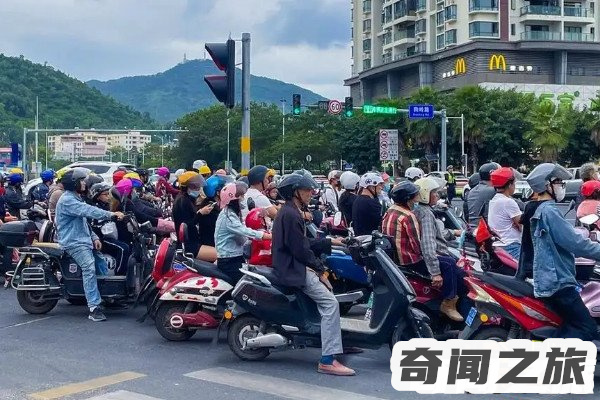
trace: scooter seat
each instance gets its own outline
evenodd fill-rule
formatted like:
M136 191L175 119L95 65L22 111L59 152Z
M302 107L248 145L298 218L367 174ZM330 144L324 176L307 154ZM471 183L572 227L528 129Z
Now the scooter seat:
M31 247L36 247L38 248L45 253L52 257L61 258L64 254L64 250L60 247L58 243L43 242L39 242L34 245Z
M270 283L283 293L287 295L291 295L296 293L296 289L292 287L288 286L282 285L275 274L273 268L265 267L253 267L252 271L257 273L263 276L268 279Z
M200 260L192 260L188 264L191 268L195 270L200 275L208 277L212 277L230 282L230 277L219 270L216 265L211 263Z
M534 293L533 286L529 283L514 276L509 276L491 272L487 272L480 275L479 276L483 281L501 289L517 297L534 297Z

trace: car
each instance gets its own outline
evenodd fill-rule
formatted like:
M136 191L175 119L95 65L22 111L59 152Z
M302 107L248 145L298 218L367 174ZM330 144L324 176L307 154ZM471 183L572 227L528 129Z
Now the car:
M115 171L120 168L125 168L129 170L135 169L134 165L125 163L115 162L87 161L83 161L79 162L75 162L66 166L70 168L81 167L89 169L96 174L101 176L107 183L112 183L112 176ZM24 189L24 193L29 197L31 190L42 181L39 177L28 181Z

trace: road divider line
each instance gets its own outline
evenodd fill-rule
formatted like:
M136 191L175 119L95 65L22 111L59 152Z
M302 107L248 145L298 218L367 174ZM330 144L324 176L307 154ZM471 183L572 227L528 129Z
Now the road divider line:
M50 400L72 395L96 389L143 377L147 375L129 371L118 373L118 374L101 377L77 383L70 384L55 388L31 394L30 395L31 399L44 400Z
M52 318L52 316L47 316L49 317L44 317L35 319L21 323L19 323L2 327L0 329L5 329L10 328L17 327L33 323L45 320Z
M162 400L157 398L137 393L124 390L117 390L119 391L112 392L97 396L87 399L88 400Z
M191 372L183 376L246 390L250 390L284 398L298 400L303 400L307 399L316 400L383 400L379 398L341 390L299 382L291 380L256 374L220 367ZM339 383L343 384L344 377L339 377Z

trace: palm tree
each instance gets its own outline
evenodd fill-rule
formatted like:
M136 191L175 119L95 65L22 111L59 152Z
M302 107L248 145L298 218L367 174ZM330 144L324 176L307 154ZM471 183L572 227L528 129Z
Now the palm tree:
M528 118L532 128L526 133L526 137L531 140L540 157L544 161L556 161L558 157L559 152L566 147L575 128L571 114L574 111L570 105L565 105L558 107L551 100L540 100L532 109Z
M591 127L591 140L598 146L600 146L600 92L595 99L592 99L590 108L589 109L594 115L594 121Z
M434 120L408 120L408 133L412 142L419 146L425 146L425 154L433 154L440 141L440 135L438 127L438 121ZM415 104L431 104L437 107L441 102L441 94L430 87L425 87L416 92L410 97L409 102ZM431 162L427 160L428 168L431 172Z

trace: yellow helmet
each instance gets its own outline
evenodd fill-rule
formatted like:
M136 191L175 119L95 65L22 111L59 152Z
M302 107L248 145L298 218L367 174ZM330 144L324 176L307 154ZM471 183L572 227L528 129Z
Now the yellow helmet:
M192 178L198 175L200 175L194 171L187 171L185 172L179 176L178 181L178 183L182 186L187 186L188 181Z
M64 168L59 169L56 174L56 178L57 182L60 181L67 171L68 171L72 168L66 167L62 167Z
M9 170L9 174L24 174L23 170L20 168L16 167L14 168L13 168Z
M202 165L199 169L199 173L202 175L209 174L211 174L211 170L208 165Z
M130 179L141 180L141 179L138 173L136 172L130 172L126 174L122 177L125 178Z

